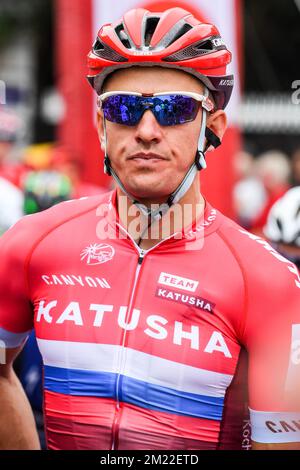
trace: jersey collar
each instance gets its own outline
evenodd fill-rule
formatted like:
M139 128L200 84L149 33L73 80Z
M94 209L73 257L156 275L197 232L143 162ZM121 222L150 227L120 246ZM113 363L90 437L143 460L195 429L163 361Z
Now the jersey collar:
M197 242L207 236L216 231L220 225L222 220L222 215L205 200L205 208L201 216L189 226L184 228L184 229L166 240L166 243L188 243ZM107 194L105 216L110 226L114 230L115 236L123 239L126 238L126 233L130 239L131 238L124 227L122 226L117 209L117 191L115 190Z

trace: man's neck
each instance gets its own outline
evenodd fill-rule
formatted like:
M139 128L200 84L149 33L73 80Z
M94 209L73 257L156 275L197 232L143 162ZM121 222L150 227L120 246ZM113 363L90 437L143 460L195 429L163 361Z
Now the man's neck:
M132 201L123 194L119 187L117 190L117 207L120 220L122 224L129 234L141 248L146 250L151 248L161 241L179 232L180 233L186 228L192 225L194 221L200 218L204 211L205 203L204 199L200 191L200 182L198 177L196 177L191 187L179 202L173 205L167 213L158 221L153 221L150 225L150 219L143 215ZM151 201L147 201L146 206L151 208ZM153 203L155 208L159 207L157 203Z

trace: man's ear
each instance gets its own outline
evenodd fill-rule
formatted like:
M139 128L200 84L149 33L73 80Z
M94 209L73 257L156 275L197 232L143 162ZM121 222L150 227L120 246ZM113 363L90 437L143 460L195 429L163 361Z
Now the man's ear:
M98 109L96 117L97 123L97 130L100 143L102 151L105 151L105 145L104 128L103 115L101 111L99 110Z
M207 119L207 127L211 129L217 136L222 141L225 132L227 127L227 117L224 111L222 110L218 110L212 114L209 115Z

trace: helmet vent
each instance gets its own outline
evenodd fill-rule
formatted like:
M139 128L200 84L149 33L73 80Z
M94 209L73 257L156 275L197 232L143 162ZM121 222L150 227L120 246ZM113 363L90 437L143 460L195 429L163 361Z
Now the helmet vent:
M146 21L144 37L144 45L147 47L149 47L150 43L158 23L160 19L159 17L148 17Z
M205 52L214 50L215 48L211 40L206 40L208 41L200 42L197 46L196 44L195 49L200 50L198 51L203 51Z
M94 44L93 49L94 53L98 54L97 53L97 52L102 51L104 50L104 46L99 39L100 38L97 38Z
M121 22L115 29L115 31L118 37L124 46L128 49L132 48L131 47L131 44L127 34L124 28L124 26Z
M99 57L115 62L126 62L129 60L128 59L122 56L117 52L112 49L111 47L106 44L102 42L101 42L99 38L97 38L94 44L93 49L94 54L98 56Z
M167 47L174 43L174 42L180 38L189 31L193 28L192 26L187 23L184 23L182 26L173 37L171 37L170 41L164 46Z
M190 59L204 55L209 53L213 51L217 51L219 50L226 49L226 46L222 43L218 44L218 45L213 42L217 40L215 37L213 37L191 45L183 49L178 51L162 60L173 62Z

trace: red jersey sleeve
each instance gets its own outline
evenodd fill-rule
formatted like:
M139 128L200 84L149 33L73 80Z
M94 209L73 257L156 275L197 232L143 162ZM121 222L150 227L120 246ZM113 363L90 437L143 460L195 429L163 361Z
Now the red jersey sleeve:
M248 350L249 358L248 386L249 392L249 404L252 427L252 440L259 442L271 443L288 442L300 442L300 282L299 273L296 266L279 254L264 240L243 230L239 227L233 225L227 232L239 253L242 261L245 279L246 312L243 321L244 325L240 340Z
M0 255L1 259L0 268L0 339L4 344L6 348L12 348L20 346L33 327L33 317L28 294L28 289L26 271L26 265L32 244L32 231L29 221L26 216L0 238Z
M69 220L91 210L95 209L99 203L99 197L95 198L85 198L81 200L64 202L42 213L24 217L0 238L0 343L6 348L14 348L20 346L24 341L33 327L33 313L30 296L30 289L28 277L28 269L33 252L39 244L50 232Z

